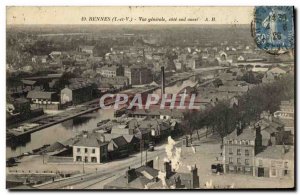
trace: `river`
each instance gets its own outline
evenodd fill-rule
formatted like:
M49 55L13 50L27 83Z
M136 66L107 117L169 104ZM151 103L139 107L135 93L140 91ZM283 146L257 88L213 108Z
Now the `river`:
M113 114L114 114L113 110L100 110L102 109L86 114L55 125L41 130L33 133L29 135L25 138L21 140L15 141L12 143L8 143L6 147L6 158L17 156L23 154L21 153L29 152L42 146L46 144L51 144L57 141L60 142L64 141L74 136L84 130L90 131L96 128L98 122L104 119L108 119L113 118ZM188 86L193 86L197 83L190 80L186 80L182 82L179 82L172 86L166 87L165 91L169 94L176 94L182 89ZM153 93L160 94L160 89L158 89Z

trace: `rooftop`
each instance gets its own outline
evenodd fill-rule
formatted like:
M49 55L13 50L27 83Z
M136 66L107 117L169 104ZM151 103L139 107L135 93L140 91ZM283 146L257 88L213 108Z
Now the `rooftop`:
M272 145L274 146L269 146L262 151L256 155L256 157L263 158L278 159L289 160L293 160L294 158L294 148L293 146L277 145Z
M99 137L96 137L90 134L87 134L85 137L83 134L83 136L79 138L79 139L74 145L74 146L78 146L93 147L99 147L101 146L109 144L103 140L102 142Z
M42 91L38 91L32 90L34 91L29 91L27 95L27 98L34 99L32 98L43 99L51 99L52 95L56 93L57 92L50 92Z
M237 131L236 129L228 135L227 134L226 139L230 139L243 140L255 140L256 136L255 135L255 129L249 126L246 128L244 128L242 132L240 133L242 134L237 135Z

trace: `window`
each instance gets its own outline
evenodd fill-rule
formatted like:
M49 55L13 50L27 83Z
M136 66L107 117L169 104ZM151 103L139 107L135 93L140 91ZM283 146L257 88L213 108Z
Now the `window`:
M259 160L259 166L263 166L263 161L261 160Z
M95 153L95 149L92 149L92 153L94 154Z
M249 156L249 150L247 148L245 151L245 156Z
M275 167L275 162L273 161L271 161L271 167Z
M245 165L249 165L249 159L245 159Z
M95 157L91 157L91 161L94 163L98 162L97 161L97 158Z
M231 157L229 157L229 163L233 163L233 158Z
M241 164L241 159L239 158L237 158L237 164Z
M76 161L78 162L82 161L82 157L80 156L76 156Z
M88 162L88 157L85 157L85 162Z
M77 148L77 152L79 153L80 152L80 148Z
M284 165L285 168L288 168L288 162L285 162Z
M249 141L247 139L245 142L246 145L249 145Z
M237 149L237 155L241 155L241 149Z
M277 174L277 173L276 169L272 169L271 171L271 175L274 176L278 175Z
M232 148L229 148L229 154L232 155L233 153L233 152Z
M85 149L85 153L88 153L88 149L86 147Z

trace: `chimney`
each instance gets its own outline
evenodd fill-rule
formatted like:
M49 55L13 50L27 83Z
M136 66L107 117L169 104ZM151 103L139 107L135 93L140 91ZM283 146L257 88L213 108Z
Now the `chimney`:
M165 95L165 75L164 66L162 66L161 69L161 96L162 98L164 93Z
M169 179L172 174L172 172L171 161L167 162L164 162L164 170L166 174L166 179Z
M88 132L87 131L83 131L83 137L86 138L88 137Z
M261 128L259 124L256 124L255 127L255 154L259 153L262 147L262 141Z
M191 168L191 187L192 189L199 188L200 186L199 181L198 170L196 166L196 163L195 166Z
M105 137L102 133L100 136L100 140L101 142L105 142Z
M128 184L135 179L136 179L137 175L136 174L135 169L131 169L130 166L126 172L127 184Z
M179 174L178 177L174 179L175 183L174 181L175 185L176 190L177 189L181 187L181 179Z
M236 126L236 131L238 137L243 131L243 129L241 121L239 121L239 122Z

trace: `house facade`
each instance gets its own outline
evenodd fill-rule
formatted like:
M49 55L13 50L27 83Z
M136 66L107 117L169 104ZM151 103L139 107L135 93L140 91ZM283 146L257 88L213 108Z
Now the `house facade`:
M101 139L98 138L87 134L84 134L73 146L73 161L76 162L81 163L79 162L86 163L101 163L107 161L108 157L108 144L109 143L105 142L105 138Z
M294 167L294 150L293 146L280 145L277 145L273 146L269 146L255 157L255 165L256 163L255 175L258 177L282 178L285 177L293 177Z
M250 127L244 129L239 127L234 131L230 134L224 138L223 152L223 156L224 172L227 173L245 174L250 175L255 175L255 156L261 148L262 144L262 137L260 132L260 128L258 125L256 128Z

